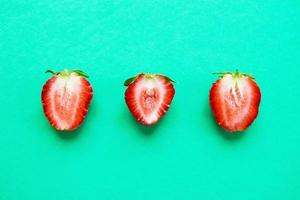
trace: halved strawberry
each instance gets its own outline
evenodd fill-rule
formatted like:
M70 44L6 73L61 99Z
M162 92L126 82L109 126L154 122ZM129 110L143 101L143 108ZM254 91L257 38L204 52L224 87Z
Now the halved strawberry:
M138 74L138 75L125 81L124 85L128 87L125 93L125 97L126 103L130 111L137 120L144 125L152 125L156 123L167 111L171 103L174 96L175 92L174 88L171 82L173 82L171 79L163 75L155 74Z
M59 72L54 72L50 70L46 71L54 74L46 83L43 87L42 94L42 101L44 112L47 118L53 127L58 130L73 130L79 127L82 123L86 115L93 95L93 91L91 85L85 78L88 78L87 74L82 71L78 70L66 70Z
M260 89L254 80L254 78L248 75L239 73L237 70L235 73L226 72L224 73L215 73L222 75L213 85L210 91L210 103L213 115L220 126L226 130L230 132L242 131L249 127L253 121L254 121L258 114L261 97Z

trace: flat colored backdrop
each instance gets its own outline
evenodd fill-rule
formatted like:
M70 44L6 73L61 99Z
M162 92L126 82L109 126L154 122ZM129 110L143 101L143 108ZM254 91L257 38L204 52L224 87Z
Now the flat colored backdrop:
M277 0L241 0L237 1L219 0L153 0L102 1L92 0L1 0L0 15L0 103L1 107L0 160L0 200L72 200L76 199L131 200L185 199L232 200L283 200L300 200L300 154L299 107L300 87L299 79L300 55L300 2L296 0L281 1ZM46 69L61 70L65 68L82 69L90 75L89 79L94 89L94 97L84 125L73 133L58 133L50 126L43 113L40 98L42 86L51 75L43 74ZM212 72L237 70L254 75L262 91L262 99L259 116L249 129L241 134L229 134L219 128L212 117L208 102L208 92L216 78ZM125 106L123 80L140 72L155 72L165 74L175 80L176 95L169 111L159 123L152 127L144 127L136 122Z

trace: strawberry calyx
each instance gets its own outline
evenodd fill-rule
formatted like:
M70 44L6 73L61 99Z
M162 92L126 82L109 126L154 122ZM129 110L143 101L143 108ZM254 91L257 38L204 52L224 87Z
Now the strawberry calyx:
M226 75L228 74L232 75L233 78L237 79L243 77L241 76L246 76L254 80L256 79L251 75L243 73L240 73L236 68L236 71L234 72L217 72L212 74L215 75L219 75L220 79L221 78Z
M75 73L76 75L81 76L85 78L88 78L89 77L88 74L87 75L84 71L80 70L72 70L64 69L63 71L59 71L57 72L52 70L48 70L44 73L50 73L54 75L58 75L62 77L69 77L70 75Z
M142 73L138 74L135 76L128 79L124 82L124 86L128 86L136 80L139 76L144 75L145 78L148 79L155 79L157 75L158 76L162 76L164 77L169 81L175 83L175 81L168 77L164 75L160 74L145 73Z

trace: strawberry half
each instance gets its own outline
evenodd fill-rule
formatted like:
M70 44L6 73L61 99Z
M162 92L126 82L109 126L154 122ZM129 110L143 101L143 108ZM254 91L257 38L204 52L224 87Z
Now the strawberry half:
M248 128L258 115L259 108L261 97L260 89L254 80L254 78L248 75L239 73L237 70L235 73L226 72L224 73L215 73L221 75L221 76L213 85L210 91L210 103L212 112L218 124L224 129L230 132L242 131Z
M128 87L125 93L125 97L126 103L130 111L137 120L144 125L153 125L166 113L169 108L175 93L174 88L172 84L173 81L169 78L163 75L155 74L140 74L136 76L125 81L124 85Z
M82 71L78 70L72 70L70 71L65 69L64 71L60 72L54 72L50 70L46 71L54 74L46 83L43 87L42 94L42 99L43 109L46 116L50 123L55 129L60 130L73 130L78 128L82 123L86 115L93 95L93 91L91 85L86 79L88 77L87 74Z

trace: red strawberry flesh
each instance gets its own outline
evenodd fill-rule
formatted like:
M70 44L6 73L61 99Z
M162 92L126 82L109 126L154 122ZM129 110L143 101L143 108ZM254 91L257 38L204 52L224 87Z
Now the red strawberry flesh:
M129 109L135 118L143 124L146 125L152 125L156 123L167 111L171 103L175 93L175 91L170 79L162 75L140 74L130 83L125 93L125 99Z
M210 103L212 111L216 120L221 127L230 132L242 131L249 127L253 121L254 121L258 114L259 107L261 96L260 90L255 81L249 76L236 72L235 74L229 73L225 73L223 77L218 80L213 85L210 91Z
M89 105L93 95L93 92L90 83L83 77L78 75L78 73L65 71L65 73L57 73L51 78L47 81L43 88L42 95L42 100L44 112L51 125L58 130L73 130L79 127L82 123L87 113Z

